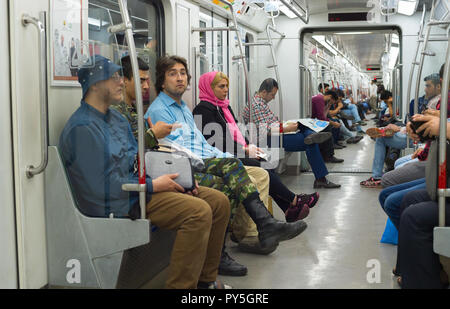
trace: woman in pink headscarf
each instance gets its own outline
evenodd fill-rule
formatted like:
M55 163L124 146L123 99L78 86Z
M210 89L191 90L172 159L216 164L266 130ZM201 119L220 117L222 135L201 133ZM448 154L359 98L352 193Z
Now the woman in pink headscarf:
M197 117L201 116L201 125L200 129L208 142L222 151L226 151L232 153L240 159L244 165L251 166L261 166L261 163L263 151L254 145L249 144L248 140L243 136L236 123L236 119L227 99L229 83L228 77L222 72L210 72L202 75L199 81L199 96L200 102L195 108L193 112L195 116L197 125L199 125ZM286 215L286 221L290 222L300 220L308 216L310 210L317 202L320 195L316 192L312 194L296 194L290 191L281 181L277 174L272 170L267 170L270 177L270 184L269 193Z

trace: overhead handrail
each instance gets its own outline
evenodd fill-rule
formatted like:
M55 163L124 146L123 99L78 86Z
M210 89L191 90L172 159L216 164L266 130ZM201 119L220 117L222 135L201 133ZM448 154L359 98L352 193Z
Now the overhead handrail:
M127 7L127 0L118 0L118 1L123 22L117 25L113 25L108 28L108 32L113 33L121 32L125 31L125 34L129 50L129 54L134 78L136 101L136 105L138 124L138 147L139 169L139 184L122 184L122 190L127 191L134 191L139 192L139 200L142 220L146 218L146 178L144 162L144 122L143 103L140 80L138 77L139 75L139 70L137 58L137 54L133 34L133 28Z
M25 27L32 23L37 28L39 35L38 45L39 55L39 70L40 74L39 79L39 96L41 128L40 132L41 134L40 138L41 142L41 162L37 168L32 165L26 166L26 176L30 178L43 172L47 166L48 162L48 143L47 120L47 65L46 32L45 24L46 18L46 12L40 12L39 19L32 17L27 14L23 14L22 19L22 23Z
M304 8L299 5L298 6L301 10L303 12L300 12L290 4L290 1L284 0L279 0L287 7L298 17L306 24L308 24L309 20L309 10L307 1L306 3L306 8Z

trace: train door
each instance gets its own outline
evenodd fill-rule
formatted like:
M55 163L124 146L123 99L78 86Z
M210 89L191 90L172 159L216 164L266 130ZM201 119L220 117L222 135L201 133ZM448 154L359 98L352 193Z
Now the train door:
M18 284L19 288L41 288L47 284L46 240L45 236L44 187L44 177L43 172L28 178L26 170L30 165L37 167L43 161L42 152L46 146L41 143L41 136L47 134L40 129L43 121L41 116L40 97L46 89L46 80L40 86L41 77L40 73L47 67L46 58L45 43L39 48L39 36L45 36L46 32L40 32L34 24L23 25L22 20L23 15L27 14L32 18L36 18L45 25L46 21L45 16L41 12L48 12L49 1L34 1L18 0L9 2L10 30L9 36L10 40L11 100L12 118L12 137L14 160L14 183L17 232Z
M176 1L173 19L174 34L172 43L174 48L170 53L186 58L191 73L195 73L199 63L194 51L199 48L198 32L191 32L192 27L198 27L198 22L199 10L198 6L192 4L186 1ZM196 92L195 75L193 78L183 97L183 99L192 110L196 101ZM167 29L169 34L171 29Z
M0 195L2 198L2 204L0 208L0 250L2 253L0 256L0 288L18 288L17 273L16 240L14 210L14 195L13 158L11 132L11 118L10 73L9 57L8 30L8 8L7 1L0 1L0 37L5 44L0 45L0 76L0 107L0 143L3 149L0 153Z

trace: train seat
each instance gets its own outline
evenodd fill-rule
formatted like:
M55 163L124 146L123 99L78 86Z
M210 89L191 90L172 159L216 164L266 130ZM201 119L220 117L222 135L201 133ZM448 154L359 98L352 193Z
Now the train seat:
M174 232L161 230L151 233L152 228L148 220L144 219L135 220L114 218L98 218L88 217L81 213L76 205L61 157L56 146L49 146L49 159L45 174L46 214L46 224L49 286L82 288L113 288L117 287L128 288L135 288L141 286L143 282L148 281L168 265L171 251L175 236ZM153 238L150 242L150 233Z

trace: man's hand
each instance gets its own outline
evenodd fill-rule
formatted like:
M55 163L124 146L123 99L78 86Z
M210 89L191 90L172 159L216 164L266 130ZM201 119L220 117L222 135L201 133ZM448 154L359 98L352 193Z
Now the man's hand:
M332 121L328 122L335 128L340 128L341 126L342 125L338 122Z
M186 194L193 196L197 196L198 194L198 190L199 188L197 180L195 180L195 188L191 191L187 191Z
M155 135L157 139L165 137L171 133L171 131L177 128L181 127L181 124L176 123L172 124L168 124L164 122L160 121L153 125L151 121L150 116L147 120L149 126Z
M439 134L439 128L440 118L438 117L427 115L414 115L413 120L416 121L424 121L425 123L420 126L415 132L419 133L423 131L423 135L424 137L429 136L429 137L438 136Z
M413 159L417 158L419 154L423 151L423 148L421 148L417 149L412 155L411 158Z
M394 124L389 124L385 127L388 129L390 129L394 131L395 132L399 132L401 129L402 128Z
M283 126L283 132L293 132L297 131L298 127L298 124L296 123L290 123L286 126Z
M185 191L183 187L176 183L173 179L175 179L180 175L177 173L173 174L167 174L160 176L152 181L153 188L153 192L157 193L158 192L179 192L184 193Z
M420 137L416 134L414 132L411 125L411 122L408 122L406 127L407 133L414 141L418 142L420 139Z
M424 115L428 115L438 117L440 117L440 110L438 110L428 109L423 112Z

